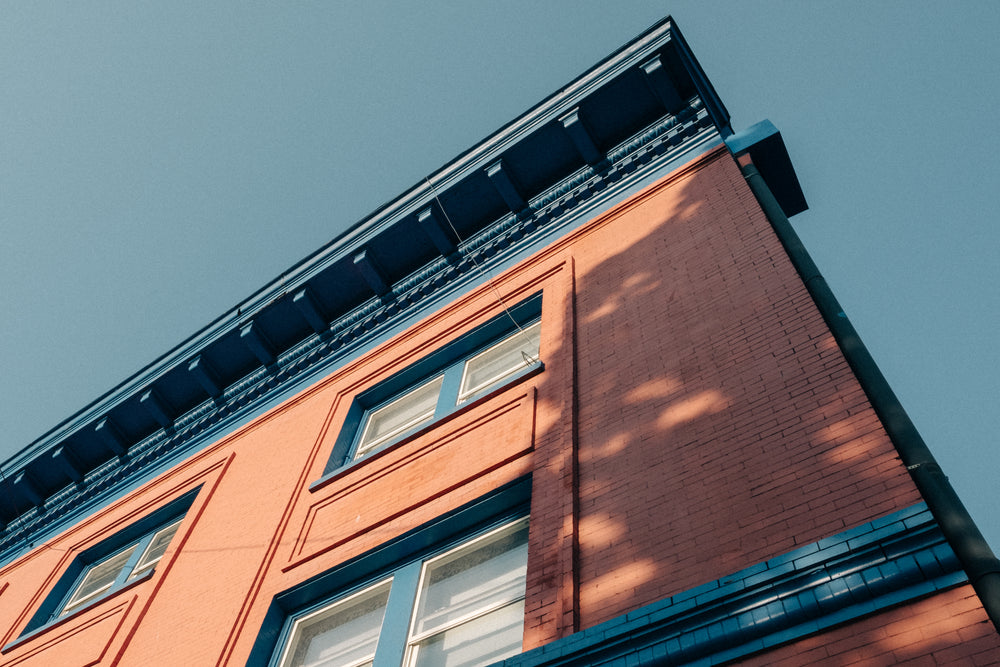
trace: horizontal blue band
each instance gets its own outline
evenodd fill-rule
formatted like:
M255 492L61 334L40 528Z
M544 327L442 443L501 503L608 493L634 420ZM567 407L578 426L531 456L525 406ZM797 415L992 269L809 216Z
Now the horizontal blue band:
M966 575L925 504L921 503L665 599L499 663L506 667L535 667L565 665L718 664L799 639L813 633L968 581Z

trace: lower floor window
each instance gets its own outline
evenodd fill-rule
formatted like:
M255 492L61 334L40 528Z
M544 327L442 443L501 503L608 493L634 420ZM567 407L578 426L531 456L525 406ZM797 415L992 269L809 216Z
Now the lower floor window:
M294 618L279 663L284 667L357 667L373 664L377 656L381 662L401 662L407 666L460 667L486 665L521 652L528 536L528 523L526 517L480 535L438 555L407 564L385 578Z
M296 622L289 640L289 647L283 665L372 665L383 621L392 579L388 579L373 586L335 602L300 619Z

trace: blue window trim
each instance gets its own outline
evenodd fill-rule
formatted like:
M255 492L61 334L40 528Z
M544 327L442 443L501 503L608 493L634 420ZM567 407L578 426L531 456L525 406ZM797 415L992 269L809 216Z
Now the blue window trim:
M460 404L457 401L465 361L523 327L529 326L540 320L543 295L539 292L509 308L504 312L383 381L357 395L352 402L321 478L310 486L310 491L315 491L343 471L403 441L420 435L454 414L461 412L489 397L496 392L544 370L544 363L538 361L503 379L497 383L483 388ZM389 403L413 388L441 374L445 377L432 421L419 424L387 441L371 453L354 460L366 416L372 411Z
M53 626L73 617L111 597L134 587L151 578L157 568L153 568L132 580L127 582L128 574L142 556L149 542L157 531L184 516L192 504L200 486L179 497L122 530L77 555L49 593L20 636L5 646L0 652L6 652ZM119 574L119 578L111 588L64 616L58 615L77 588L90 566L134 544L139 545Z
M345 562L278 595L272 600L247 663L247 667L267 667L276 663L279 657L277 649L287 641L293 619L310 612L341 597L392 576L399 595L410 589L415 593L421 565L425 559L449 549L493 528L529 514L531 486L531 476L526 476L504 486L445 515L412 530L364 554ZM409 614L391 615L389 610L402 608L389 606L383 624L385 636L401 637L401 651L405 651Z

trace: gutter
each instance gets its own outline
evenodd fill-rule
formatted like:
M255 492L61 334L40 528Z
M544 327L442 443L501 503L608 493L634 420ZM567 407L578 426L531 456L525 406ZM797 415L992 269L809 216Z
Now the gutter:
M771 190L752 162L744 157L738 160L743 175L834 337L927 505L959 560L995 629L1000 630L1000 563L913 424L805 248Z

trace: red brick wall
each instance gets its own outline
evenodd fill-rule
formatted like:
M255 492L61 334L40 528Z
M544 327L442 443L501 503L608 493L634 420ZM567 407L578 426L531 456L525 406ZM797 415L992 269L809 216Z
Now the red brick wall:
M580 234L570 249L576 263L580 461L580 614L583 628L917 502L919 497L854 377L732 159L719 152L660 182Z

